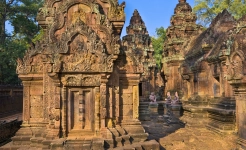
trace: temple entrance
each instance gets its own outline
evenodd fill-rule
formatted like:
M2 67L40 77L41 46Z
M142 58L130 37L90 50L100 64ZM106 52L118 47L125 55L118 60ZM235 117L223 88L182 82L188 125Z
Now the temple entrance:
M143 96L142 89L142 83L139 83L139 96Z
M94 117L95 107L94 96L94 92L93 88L68 88L67 95L67 132L68 136L72 135L72 136L76 135L77 136L82 136L86 133L87 134L94 134Z

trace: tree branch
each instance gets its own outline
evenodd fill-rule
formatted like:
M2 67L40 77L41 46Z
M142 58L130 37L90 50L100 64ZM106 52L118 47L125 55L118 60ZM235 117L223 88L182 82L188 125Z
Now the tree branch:
M14 0L9 0L7 4L8 7L10 5L13 4Z

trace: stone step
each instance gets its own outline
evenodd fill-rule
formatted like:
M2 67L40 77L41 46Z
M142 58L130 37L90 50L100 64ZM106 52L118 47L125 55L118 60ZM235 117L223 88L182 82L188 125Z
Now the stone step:
M30 145L31 147L42 148L43 146L42 141L46 140L45 139L41 137L34 137L30 139L31 143Z
M115 129L121 134L119 135L126 135L126 131L119 125L116 125Z
M127 145L120 147L108 149L111 150L160 150L160 146L158 142L154 140L149 141L141 142L129 145Z
M118 129L113 128L109 128L110 132L112 133L114 137L119 137L120 135L120 133L116 130Z

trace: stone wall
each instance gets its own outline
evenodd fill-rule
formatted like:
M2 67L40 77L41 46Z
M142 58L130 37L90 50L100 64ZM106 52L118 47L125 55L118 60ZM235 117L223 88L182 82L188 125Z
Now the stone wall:
M23 108L23 90L22 86L16 86L4 85L0 85L0 118L9 116L10 115L18 113L21 113Z
M9 139L13 136L14 136L16 132L17 132L20 127L21 123L21 121L15 120L9 122L1 121L0 122L0 146L4 144L6 143L4 142L9 142Z

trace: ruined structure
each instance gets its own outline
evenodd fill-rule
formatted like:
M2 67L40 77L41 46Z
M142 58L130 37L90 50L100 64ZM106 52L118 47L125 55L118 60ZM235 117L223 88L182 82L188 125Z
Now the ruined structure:
M208 128L216 130L219 132L233 132L235 128L235 117L234 113L235 109L235 100L234 100L232 88L227 81L226 76L228 68L227 63L225 57L222 57L224 54L229 55L231 47L232 42L231 37L224 35L236 25L235 19L225 10L215 18L208 29L198 36L192 40L191 44L186 48L190 49L185 58L185 61L182 66L182 76L186 76L185 81L186 84L183 84L183 88L186 94L183 96L188 98L188 104L195 105L200 109L200 112L193 112L193 113L202 115L203 119L204 120L199 123L204 124L208 124ZM189 110L193 107L188 106L184 106L185 109ZM207 108L208 105L212 108Z
M184 61L184 57L187 52L185 48L186 46L189 42L191 37L200 33L202 28L202 27L196 24L196 15L192 13L192 9L190 5L185 1L187 0L179 0L179 2L176 6L175 11L174 9L174 14L171 18L171 26L168 27L166 32L167 38L167 39L164 44L163 57L163 66L162 71L164 72L165 84L165 94L169 91L173 96L176 91L182 96L183 95L182 90L182 77L180 73L180 67Z
M181 22L183 23L182 27L187 27L183 22L189 20L191 11L189 5L183 0L179 0L179 3L175 9L175 15L172 17L171 22L172 26L168 28L167 34L169 38L165 44L164 53L163 70L166 78L166 87L165 91L181 91L184 113L184 115L181 119L186 123L186 125L197 129L200 128L206 128L218 133L223 134L238 133L238 138L237 143L239 148L245 149L246 140L245 131L245 99L245 80L245 39L245 16L237 21L225 10L218 15L207 29L200 33L199 26L195 26L195 17L193 17L193 28L189 27L185 29L193 29L181 33L183 34L174 34L171 29L176 29L175 24ZM182 17L177 17L180 12L190 12ZM184 37L190 41L185 43ZM185 37L186 33L190 33L190 35ZM206 130L203 129L198 129L202 132ZM182 131L182 133L189 132L186 130ZM195 30L194 26L199 27ZM171 54L175 55L172 57L169 55ZM177 30L181 31L185 30Z
M235 98L236 102L233 100L232 104L228 106L230 106L236 103L236 107L235 113L236 117L236 129L238 133L238 141L237 139L238 148L245 149L246 149L246 136L245 132L246 130L245 123L246 125L245 110L246 110L245 93L246 88L245 87L246 74L245 69L246 65L245 64L246 61L245 56L246 52L245 50L246 46L245 37L246 26L245 28L246 19L246 15L245 15L240 19L238 20L231 30L227 31L223 39L224 42L222 42L220 49L218 52L213 54L212 56L221 60L220 68L221 74L226 72L225 76L229 83L232 87L233 95ZM222 47L226 42L226 46ZM225 88L224 87L225 91L229 89ZM228 109L228 107L227 107L223 109ZM226 64L227 68L225 67ZM226 68L225 70L222 69Z
M12 143L2 148L17 148L69 149L109 149L128 145L127 149L159 149L159 144L155 141L144 143L148 135L144 130L139 119L139 101L142 96L150 96L142 91L156 91L158 76L156 70L151 43L146 27L137 10L134 11L130 24L127 28L127 35L120 41L120 36L125 17L124 10L124 2L120 6L116 0L46 0L45 7L41 8L37 17L38 22L45 32L43 39L30 48L23 59L18 59L17 72L24 85L23 123L20 129L12 139ZM171 20L171 25L167 30L167 40L164 44L163 72L165 79L165 94L172 107L172 96L176 94L176 106L169 111L177 111L173 115L179 117L180 104L178 100L181 100L184 114L180 119L190 128L184 128L166 138L159 140L166 148L175 149L177 144L179 149L193 149L197 146L206 149L217 149L235 148L236 141L238 148L246 149L246 117L246 75L246 42L245 38L246 28L246 15L237 21L225 10L218 15L206 30L196 24L196 17L192 12L190 5L184 0L179 0ZM157 109L151 109L157 116ZM221 137L220 135L230 135L232 132L232 136ZM174 121L179 124L179 119ZM215 138L212 142L210 137Z
M50 149L64 148L69 149L106 149L138 143L137 147L146 147L153 149L159 149L159 144L155 142L141 145L148 137L138 119L138 107L139 103L138 88L143 67L136 61L140 59L127 55L127 50L121 49L120 42L120 34L125 21L124 4L119 5L117 0L46 0L44 7L40 9L37 18L39 25L44 29L45 33L43 38L27 51L23 59L18 59L17 73L23 82L24 92L23 123L20 130L16 134L16 136L12 138L13 142L11 146L15 148L28 148L32 147Z
M131 62L138 67L138 69L134 71L140 73L139 93L140 99L144 100L148 100L149 95L150 93L155 91L159 94L158 88L163 86L162 80L158 81L158 70L153 54L154 50L152 46L151 40L144 22L141 17L138 11L136 10L135 10L132 17L131 16L130 24L127 28L126 26L127 35L123 37L122 42L124 52L125 50L125 55L128 57L134 57L135 61L136 62Z

